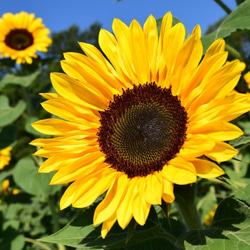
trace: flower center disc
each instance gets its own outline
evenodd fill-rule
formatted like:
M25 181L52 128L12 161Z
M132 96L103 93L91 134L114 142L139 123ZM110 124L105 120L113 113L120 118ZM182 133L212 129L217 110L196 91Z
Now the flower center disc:
M16 29L12 30L6 35L5 40L5 44L11 48L17 50L23 50L32 45L34 41L32 34L25 29Z
M172 95L171 89L162 88L153 83L136 86L132 89L125 90L121 96L115 95L114 101L109 103L108 109L101 113L101 124L98 134L98 140L102 151L106 156L105 162L110 164L112 168L126 173L129 178L137 176L146 176L156 171L162 170L163 166L178 153L186 138L186 134L187 114L185 110L181 105L177 97Z

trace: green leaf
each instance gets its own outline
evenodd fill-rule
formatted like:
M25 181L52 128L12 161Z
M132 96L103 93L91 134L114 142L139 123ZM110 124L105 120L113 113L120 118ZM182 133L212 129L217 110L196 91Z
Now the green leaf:
M0 88L2 88L7 85L10 84L20 85L24 87L27 87L31 85L31 84L37 77L40 73L40 71L37 71L27 76L18 76L11 74L6 74L4 78L0 81Z
M3 250L19 250L23 249L25 243L24 238L24 236L17 231L10 227L7 230L2 233L1 232L0 239L0 249Z
M250 136L242 135L244 136L240 136L240 137L229 142L230 145L236 148L242 147L242 146L246 147L246 146L250 145Z
M3 128L0 133L0 150L9 146L14 142L17 130L16 126L7 126Z
M25 157L18 161L13 171L13 175L15 183L26 192L29 194L36 195L49 195L53 194L58 191L61 187L61 185L59 185L53 186L49 185L51 179L53 175L53 173L38 173L38 167L36 167L34 162L32 158L28 157Z
M183 234L177 241L178 247L184 247L188 250L195 249L199 250L208 249L218 249L222 250L233 249L239 250L246 249L250 249L250 207L245 202L235 198L230 197L223 200L219 205L216 211L213 222L212 226L208 229L202 230L194 230ZM246 196L249 201L250 197L247 193L250 189L249 185L248 187L236 193L234 197L241 197L245 198ZM182 243L185 241L185 244Z
M207 35L206 35L201 38L203 43L204 51L205 52L212 43L214 41L219 38L225 38L227 37L238 30L249 30L250 28L250 0L246 0L245 2L240 5L230 14L226 17L216 31Z
M250 206L250 184L248 185L244 188L239 190L236 192L235 192L233 196L236 198L245 202Z
M101 238L101 226L95 227L92 225L93 221L94 207L91 207L75 219L65 227L52 235L39 239L44 242L58 243L73 247L79 249L91 249L102 248L104 247L108 249L151 249L149 250L158 249L176 249L169 239L172 239L172 243L176 240L170 234L164 233L161 227L160 223L155 221L157 216L154 210L155 209L151 209L149 217L144 227L137 225L133 220L128 227L130 232L132 223L134 230L136 225L136 231L133 232L133 235L130 234L128 239L128 230L122 230L116 223L114 227L110 231L105 239Z
M0 127L3 127L11 123L17 119L24 111L26 107L26 105L24 101L22 100L19 101L15 107L10 107L9 104L9 100L7 96L1 95L0 98Z

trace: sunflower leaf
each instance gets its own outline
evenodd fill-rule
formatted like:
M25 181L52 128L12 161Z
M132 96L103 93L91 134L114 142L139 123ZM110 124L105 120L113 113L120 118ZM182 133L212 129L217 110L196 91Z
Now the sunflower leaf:
M209 34L202 37L202 41L204 49L204 53L212 43L212 42L219 38L225 38L227 37L238 30L250 30L250 24L249 20L250 16L250 0L246 0L245 2L241 4L230 14L226 17L217 29L217 30Z
M20 160L19 160L14 169L13 174L14 179L16 184L26 192L29 194L34 195L42 195L46 196L52 194L53 194L58 191L61 187L60 185L52 186L49 185L51 179L53 175L53 173L38 173L38 167L36 167L34 162L32 158L28 157L25 157Z
M18 250L24 249L23 248L25 244L25 240L24 235L20 234L21 233L17 231L11 227L9 227L3 232L1 232L0 241L0 249Z
M10 107L9 104L9 100L7 96L1 95L0 98L0 127L3 127L11 123L17 119L24 111L26 107L26 105L24 101L22 100L19 101L15 107Z
M236 192L233 197L226 198L220 203L216 211L214 218L213 223L211 227L207 229L190 231L181 235L178 239L176 244L180 247L184 247L188 250L199 249L219 249L223 250L230 249L249 249L250 245L250 194L250 184L247 187L243 189Z
M240 137L229 142L230 145L236 148L242 147L242 146L246 147L246 146L250 145L250 136L246 135L242 135L244 136L240 136Z
M40 73L40 71L37 71L27 76L18 76L11 74L6 74L4 78L0 81L0 88L2 88L7 85L10 84L20 85L24 87L27 87L31 85L31 84L37 77Z
M123 230L116 223L114 227L110 231L105 239L102 239L100 234L101 232L101 226L95 227L92 225L93 221L93 216L95 207L93 206L87 210L59 231L49 236L40 239L40 241L51 243L58 243L77 248L78 249L89 249L87 248L96 249L102 248L109 249L153 249L166 249L167 246L170 249L179 249L174 247L174 243L175 239L170 242L167 238L174 237L170 234L164 233L159 222L155 223L155 211L151 209L149 217L144 227L138 225L132 235L129 236L129 242L128 239L128 234L127 229ZM150 218L154 218L151 220Z
M17 130L16 126L7 126L3 128L0 132L0 150L9 146L14 142L17 131Z

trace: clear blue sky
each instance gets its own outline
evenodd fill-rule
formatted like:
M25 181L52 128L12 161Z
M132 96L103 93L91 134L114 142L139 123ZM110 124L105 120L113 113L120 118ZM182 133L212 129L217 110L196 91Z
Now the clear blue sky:
M6 12L16 13L22 11L31 12L35 13L36 17L42 17L45 25L52 31L61 31L74 24L78 25L82 31L87 28L94 22L97 21L101 23L102 27L110 31L113 19L118 18L127 24L131 22L132 19L136 19L142 24L144 23L147 17L151 14L156 18L162 17L167 11L171 11L173 15L181 20L190 33L196 24L200 24L203 32L207 29L208 25L213 23L226 14L213 0L122 0L121 2L117 2L114 0L1 0L0 7L0 15ZM232 10L236 8L235 0L223 0Z

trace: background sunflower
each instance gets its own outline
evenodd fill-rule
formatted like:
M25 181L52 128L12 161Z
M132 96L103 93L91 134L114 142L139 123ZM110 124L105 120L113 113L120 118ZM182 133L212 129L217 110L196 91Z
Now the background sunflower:
M9 57L13 60L16 60L17 65L18 64L27 62L28 64L32 64L32 58L37 58L37 51L45 52L47 51L47 47L51 44L52 40L48 37L50 30L46 28L42 22L42 18L35 18L35 15L32 13L30 14L22 11L22 12L15 14L9 13L5 13L0 20L0 47L1 57Z

